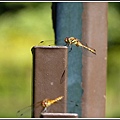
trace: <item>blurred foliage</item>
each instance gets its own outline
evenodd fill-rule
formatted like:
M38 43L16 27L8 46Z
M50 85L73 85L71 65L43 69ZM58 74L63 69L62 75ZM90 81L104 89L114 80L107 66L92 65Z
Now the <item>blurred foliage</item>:
M120 29L117 28L120 26L119 17L120 19L120 6L119 8L120 4L120 3L109 3L109 6L108 11L109 9L108 16L108 31L109 29L108 33L109 39L108 38L109 42L109 45L113 45L119 43L120 45L119 37L120 39L120 35L117 33L120 33Z
M22 108L31 104L31 96L32 90L31 92L32 84L31 86L32 80L32 57L31 48L36 45L38 45L41 40L53 40L48 44L53 44L54 42L54 36L52 27L51 10L51 3L49 2L44 2L35 3L25 2L27 3L21 2L17 3L13 2L7 2L3 3L4 2L0 3L0 56L1 54L0 63L1 63L0 68L0 97L1 97L0 101L0 105L2 109L0 112L0 117L17 117L16 114L17 110L21 109Z
M120 115L120 106L119 108L120 100L120 92L119 94L120 88L120 53L119 55L120 47L120 28L119 30L120 24L120 3L116 2L117 3L112 2L114 3L109 3L108 12L108 61L107 80L107 96L106 113L106 117L110 117L114 118L118 117L119 119Z
M31 48L36 45L38 45L41 40L52 40L50 44L54 44L54 35L52 27L51 10L51 2L18 2L1 2L0 5L0 56L1 54L0 63L1 63L0 68L0 97L1 95L0 103L1 109L0 113L0 117L7 118L7 117L12 118L17 117L16 114L17 110L18 110L30 104L31 104L32 72L32 59ZM120 59L119 61L120 56L119 52L120 48L120 30L119 28L120 24L119 19L120 21L120 3L116 3L112 2L114 3L109 3L108 12L108 69L107 88L107 92L106 113L106 117L120 117L119 111L120 111L119 105L120 103L119 98L120 100L120 95L119 93L120 89L119 84L120 86Z

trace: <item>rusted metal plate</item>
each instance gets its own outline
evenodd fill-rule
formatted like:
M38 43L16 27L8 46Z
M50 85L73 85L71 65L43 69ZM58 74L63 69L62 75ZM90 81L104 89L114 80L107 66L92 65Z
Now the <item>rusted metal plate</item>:
M96 49L96 51L97 55L95 56L88 57L83 55L83 60L82 58L83 64L83 71L82 84L84 92L83 91L82 106L82 117L89 117L89 118L93 117L100 118L105 117L105 111L106 93L106 77L107 57L107 3L90 2L88 3L83 3L83 7L82 26L82 40L84 41L91 46Z
M78 114L74 113L42 113L41 116L43 118L78 118Z
M47 112L51 113L62 113L66 112L66 102L65 104L67 97L67 54L68 52L67 47L63 46L36 46L32 48L33 58L33 104L39 101L41 101L47 98L52 99L54 99L60 96L64 96L64 98L60 101L59 102L54 104L49 107L48 106ZM37 118L40 117L40 114L43 108L41 107L37 107L39 108L34 108L33 113L33 117ZM65 70L65 72L63 71ZM64 72L64 75L63 73Z

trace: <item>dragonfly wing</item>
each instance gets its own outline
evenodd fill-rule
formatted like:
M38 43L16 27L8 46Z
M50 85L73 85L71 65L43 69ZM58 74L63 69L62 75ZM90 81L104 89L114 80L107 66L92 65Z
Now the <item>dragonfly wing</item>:
M16 115L18 118L25 117L26 118L27 116L27 118L31 117L32 107L33 106L29 106L27 107L26 107L22 109L17 111Z
M16 117L23 117L30 118L34 111L33 112L33 107L35 109L41 106L42 108L41 103L41 101L40 101L36 103L26 107L17 111L16 115L18 116Z
M54 45L54 40L41 40L38 45L39 46L54 46L55 44Z
M43 108L43 109L40 114L42 113L49 112L56 112L54 111L60 112L58 108L62 107L62 109L64 105L67 104L67 102L64 103L61 99L60 101L58 101L53 104L52 104L48 107ZM17 117L22 118L20 117L24 118L22 117L27 118L31 118L33 111L33 105L26 107L22 109L17 112ZM75 107L79 107L79 104L78 104L73 101L72 101L68 102L68 104L69 104L75 108ZM37 105L34 109L38 108L38 107Z

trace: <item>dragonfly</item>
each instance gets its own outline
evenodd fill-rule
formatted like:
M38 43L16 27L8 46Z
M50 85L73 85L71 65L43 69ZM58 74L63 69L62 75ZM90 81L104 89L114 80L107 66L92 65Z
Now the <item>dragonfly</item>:
M77 46L77 47L81 47L87 50L96 55L96 50L88 46L87 47L87 43L86 45L78 39L74 37L66 37L64 40L65 44L66 42L65 46L68 45L66 46L70 46L70 51L69 51L70 53L72 49L71 45L73 44ZM54 45L55 46L53 42L55 41L49 40L41 40L38 45L41 46L45 45L50 46Z
M88 45L85 45L78 39L74 37L66 37L64 40L67 46L71 46L69 47L71 48L69 52L71 52L72 48L71 45L73 44L77 46L77 47L81 47L85 49L86 49L92 53L96 55L96 50L92 48L87 46Z
M67 37L64 39L64 41L66 43L67 46L70 46L70 51L69 52L71 52L72 48L71 46L73 44L73 45L76 45L77 47L81 47L91 52L92 54L96 55L96 50L92 48L87 46L87 44L86 45L82 43L80 40L74 37ZM41 40L39 44L41 46L45 44L47 45L50 46L50 44L47 44L51 42L49 40L48 41L44 41L44 40L41 41ZM62 77L63 78L64 75L65 73L65 70L62 72L62 74L61 74L60 82L61 84L63 83ZM87 55L89 55L89 53L87 52L88 54ZM47 43L47 42L49 42Z
M42 113L47 112L47 108L54 104L55 103L56 103L61 100L62 100L64 96L60 96L54 99L49 99L47 98L43 100L38 102L35 104L29 106L17 111L18 116L22 117L23 115L24 117L24 113L28 111L29 109L27 111L27 108L32 108L30 107L35 106L35 108L39 107L40 106L44 109L40 112ZM26 110L23 112L21 111Z

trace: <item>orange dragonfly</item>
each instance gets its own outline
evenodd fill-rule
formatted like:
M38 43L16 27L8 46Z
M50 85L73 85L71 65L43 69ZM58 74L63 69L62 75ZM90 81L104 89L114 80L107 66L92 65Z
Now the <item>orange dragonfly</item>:
M66 44L67 45L71 47L69 48L71 48L69 52L72 50L71 44L72 45L73 44L77 46L77 47L81 47L88 50L89 51L96 55L96 50L87 46L88 45L85 45L78 39L74 37L66 37L64 40Z
M24 113L28 111L29 109L27 111L27 108L30 108L34 105L35 105L36 108L40 106L43 108L42 112L41 113L47 112L47 108L51 106L53 104L63 99L64 96L60 96L54 99L48 99L48 98L38 102L37 103L32 105L24 108L20 110L17 111L18 116L22 117L23 115L24 117ZM21 111L26 110L23 112Z
M67 46L71 46L69 47L71 48L69 52L72 50L71 44L72 45L73 44L77 46L77 47L81 47L87 50L96 55L96 50L92 48L87 46L87 43L86 45L83 43L81 43L83 42L78 39L74 37L66 37L64 40ZM54 42L53 40L44 40L46 41L42 40L41 40L38 45L39 46L47 45L48 46L54 45L55 47Z

